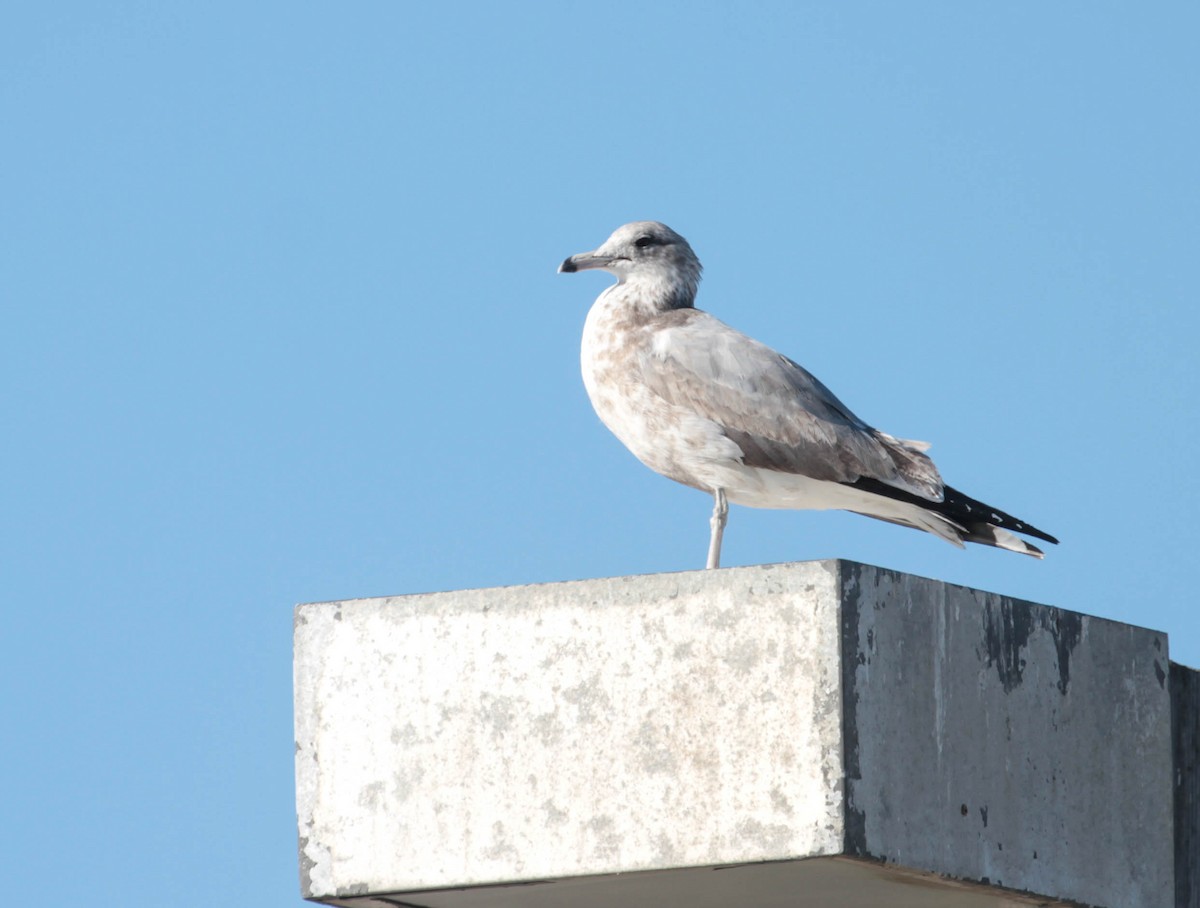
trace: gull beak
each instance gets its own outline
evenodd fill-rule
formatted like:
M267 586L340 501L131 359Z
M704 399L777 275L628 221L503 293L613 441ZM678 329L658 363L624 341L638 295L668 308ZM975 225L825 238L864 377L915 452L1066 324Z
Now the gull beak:
M604 268L618 257L598 254L594 251L571 256L565 259L558 267L558 273L572 273L591 269Z

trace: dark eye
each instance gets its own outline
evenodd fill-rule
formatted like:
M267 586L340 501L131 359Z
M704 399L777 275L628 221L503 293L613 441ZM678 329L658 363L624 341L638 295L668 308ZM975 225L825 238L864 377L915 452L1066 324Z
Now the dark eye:
M644 248L654 244L654 239L649 236L642 236L635 240L634 245L639 248Z

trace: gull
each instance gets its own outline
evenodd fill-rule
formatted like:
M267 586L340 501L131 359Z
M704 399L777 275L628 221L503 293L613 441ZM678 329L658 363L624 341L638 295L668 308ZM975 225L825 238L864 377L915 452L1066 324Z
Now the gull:
M599 418L642 463L664 476L714 496L707 568L718 568L729 504L778 509L839 509L928 532L961 548L969 541L1041 558L1042 550L1013 534L1020 533L1053 543L1058 540L1027 523L945 485L923 442L896 438L865 423L802 366L693 306L703 268L686 239L659 221L640 221L620 226L597 250L570 256L558 267L561 274L601 268L618 279L597 298L586 317L580 362L587 394Z

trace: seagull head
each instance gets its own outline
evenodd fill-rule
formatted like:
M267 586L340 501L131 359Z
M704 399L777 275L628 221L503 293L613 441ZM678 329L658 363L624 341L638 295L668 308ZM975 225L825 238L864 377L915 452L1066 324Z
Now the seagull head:
M638 221L621 226L596 250L571 256L564 260L558 269L561 274L593 269L605 270L617 277L620 284L638 285L640 289L649 290L655 298L661 299L661 308L686 308L692 306L702 270L699 260L685 239L666 225L655 221Z

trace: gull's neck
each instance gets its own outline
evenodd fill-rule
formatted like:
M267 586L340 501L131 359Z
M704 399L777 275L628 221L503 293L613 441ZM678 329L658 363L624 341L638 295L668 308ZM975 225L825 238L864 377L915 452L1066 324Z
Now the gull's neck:
M678 309L693 308L699 280L699 273L683 269L675 269L671 271L657 270L623 276L612 290L612 294L618 295L623 303L634 308L647 315Z

